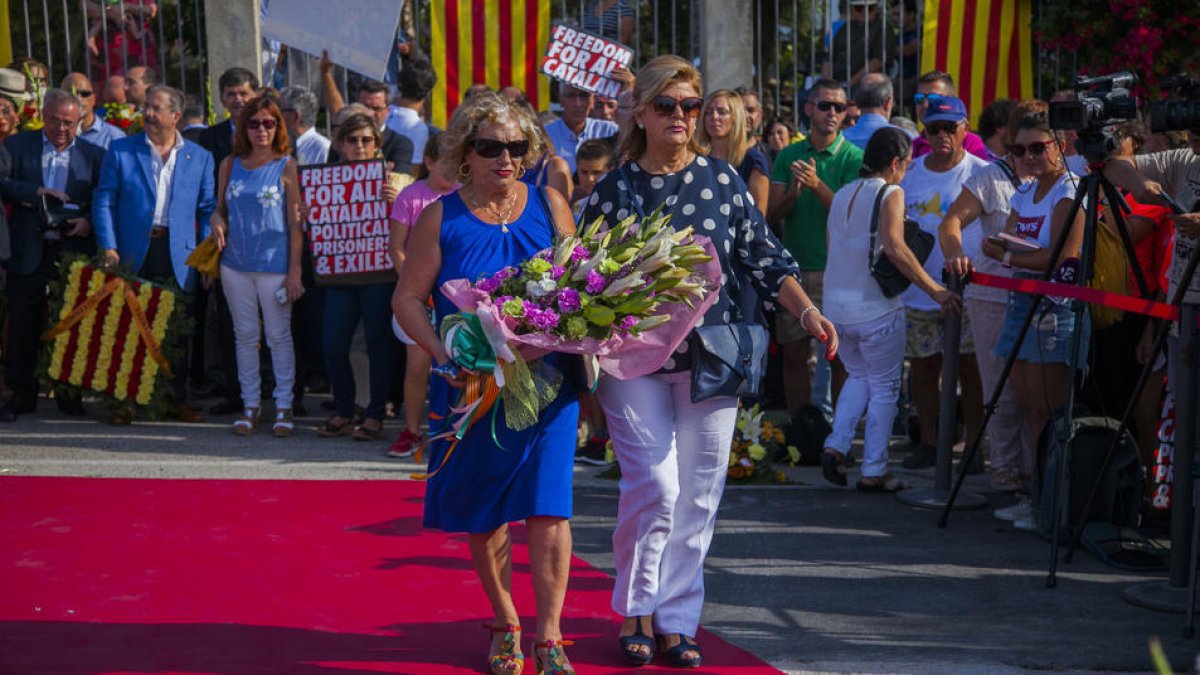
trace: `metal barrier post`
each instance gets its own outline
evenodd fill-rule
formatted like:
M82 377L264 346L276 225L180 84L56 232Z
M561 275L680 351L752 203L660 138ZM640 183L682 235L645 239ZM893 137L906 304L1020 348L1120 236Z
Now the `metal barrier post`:
M897 492L897 499L907 505L931 509L943 509L949 501L951 485L952 459L953 448L957 440L957 396L959 372L962 315L944 315L943 320L943 338L941 384L939 407L937 457L934 488ZM987 499L981 495L961 490L954 503L954 508L965 510L984 508L988 503ZM946 281L947 288L961 297L964 281L962 275L952 275Z

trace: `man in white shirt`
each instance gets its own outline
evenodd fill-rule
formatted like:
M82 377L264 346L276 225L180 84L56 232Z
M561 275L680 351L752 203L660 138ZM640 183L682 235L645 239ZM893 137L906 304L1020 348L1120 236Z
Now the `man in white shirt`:
M615 136L619 129L615 122L595 119L589 116L595 104L594 94L560 82L559 101L563 109L562 117L547 125L546 130L558 156L566 160L573 174L576 169L575 152L581 142L597 138L606 139Z
M987 165L985 161L966 152L963 141L967 133L967 111L962 101L954 97L941 97L930 104L925 116L924 135L932 151L915 161L901 183L905 198L907 217L918 222L922 229L935 235L944 216L961 191L964 183L975 171ZM913 454L904 460L905 468L920 468L934 466L936 459L940 374L941 370L944 320L940 305L919 288L911 286L902 294L908 319L906 353L912 364L912 390L920 427L920 443ZM965 313L962 317L959 372L962 389L962 405L967 439L974 439L982 421L982 392L970 323ZM927 272L936 279L941 278L944 260L940 247L935 246L924 265ZM976 258L981 245L979 227L966 232L963 248Z
M280 96L280 107L289 136L293 141L297 163L301 166L316 164L326 163L331 142L313 128L316 121L318 102L316 95L308 89L298 86L291 86L282 90Z
M106 150L113 140L126 137L124 131L98 117L95 113L96 98L91 82L87 76L81 73L70 73L62 80L60 88L70 92L79 100L81 117L77 137L93 144Z
M399 97L390 108L386 126L394 132L411 140L413 145L412 166L417 167L423 163L425 145L429 136L429 128L421 114L425 103L437 82L437 75L429 61L423 59L406 61L399 73L397 84Z
M209 234L209 218L216 205L212 155L199 145L184 139L177 129L184 106L184 95L176 89L157 85L148 91L144 107L144 132L114 142L102 163L99 184L95 191L92 211L98 244L108 264L126 263L139 277L162 283L175 283L186 292L196 289L196 273L184 263L195 246ZM202 422L202 415L187 404L187 345L181 345L180 356L170 365L175 387L174 416L184 422ZM132 422L133 412L124 406L113 415L112 423L122 425Z

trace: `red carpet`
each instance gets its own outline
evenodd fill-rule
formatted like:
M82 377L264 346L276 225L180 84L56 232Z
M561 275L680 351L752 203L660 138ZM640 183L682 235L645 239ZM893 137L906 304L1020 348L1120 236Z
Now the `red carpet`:
M102 673L330 674L335 673L393 673L426 674L482 672L488 636L479 626L491 614L474 578L465 539L420 528L422 485L410 482L144 480L0 477L0 673L80 675ZM611 578L575 558L565 610L564 633L578 644L568 651L581 674L629 672L616 655L616 622L609 607ZM758 674L779 672L749 654L702 631L706 665L698 673ZM527 549L519 544L514 553L514 593L530 633L534 627ZM636 672L680 672L656 665Z

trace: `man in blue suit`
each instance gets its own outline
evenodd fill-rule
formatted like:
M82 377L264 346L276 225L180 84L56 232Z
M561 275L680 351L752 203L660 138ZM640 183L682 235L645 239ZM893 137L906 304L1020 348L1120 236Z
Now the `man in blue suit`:
M182 92L164 85L149 89L144 107L144 132L113 142L104 160L92 208L98 244L108 264L124 263L140 277L161 283L175 283L186 292L194 291L197 284L196 272L184 263L199 241L208 236L210 217L215 207L213 157L200 146L184 139L177 130L185 102ZM203 422L202 415L187 404L187 340L180 351L184 356L173 364L175 399L174 416L185 422ZM129 424L132 420L132 411L124 407L113 416L113 424Z
M81 111L78 99L68 92L56 88L47 92L43 100L43 130L25 132L6 138L4 142L11 159L11 174L0 183L0 193L5 203L13 205L9 225L11 256L6 265L9 315L17 319L10 322L6 354L6 381L14 392L13 400L0 407L0 420L11 420L16 414L33 413L37 406L38 384L36 370L42 335L47 323L47 287L58 276L57 264L61 255L68 253L94 254L95 242L86 208L98 180L104 150L76 137ZM42 198L61 209L78 209L80 216L67 219L65 228L43 227ZM85 414L78 396L60 390L55 399L61 411L72 416Z

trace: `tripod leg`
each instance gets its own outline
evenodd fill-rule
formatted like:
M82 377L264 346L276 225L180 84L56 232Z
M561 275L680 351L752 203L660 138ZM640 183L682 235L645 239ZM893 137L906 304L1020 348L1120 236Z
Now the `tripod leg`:
M1192 504L1188 506L1193 509L1192 533L1190 547L1187 591L1188 595L1185 617L1184 636L1189 639L1194 637L1195 627L1196 594L1197 586L1197 566L1200 555L1200 518L1196 518L1194 498ZM1188 478L1193 481L1195 487L1196 477L1192 476ZM1193 486L1193 498L1196 492Z

